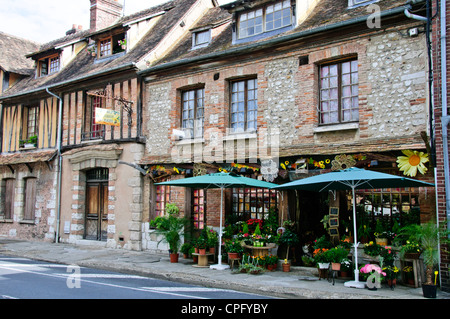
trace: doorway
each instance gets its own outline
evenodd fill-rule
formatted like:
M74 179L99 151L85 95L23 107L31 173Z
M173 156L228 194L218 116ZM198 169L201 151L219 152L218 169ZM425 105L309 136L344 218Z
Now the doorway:
M108 210L108 190L109 170L106 168L96 168L98 169L93 169L86 172L86 202L85 225L84 239L102 241L106 241L107 237L107 230L108 222L107 218Z

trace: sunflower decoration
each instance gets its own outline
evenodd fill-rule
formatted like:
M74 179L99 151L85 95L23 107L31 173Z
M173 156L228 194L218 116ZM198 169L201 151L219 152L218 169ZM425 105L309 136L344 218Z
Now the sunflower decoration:
M406 156L399 156L397 159L398 166L400 171L403 171L405 175L413 177L417 175L418 170L421 174L425 174L428 170L424 164L429 161L428 154L422 152L409 150L405 150L401 152Z

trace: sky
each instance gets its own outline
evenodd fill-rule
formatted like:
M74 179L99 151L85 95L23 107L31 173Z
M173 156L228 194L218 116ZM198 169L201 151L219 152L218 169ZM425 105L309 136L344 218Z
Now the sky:
M0 0L0 31L6 33L43 44L65 36L65 32L71 29L74 24L83 26L84 31L89 28L89 20L90 0ZM118 0L121 2L125 1L125 16L162 3L168 2L168 0ZM232 0L220 0L219 4L230 2Z

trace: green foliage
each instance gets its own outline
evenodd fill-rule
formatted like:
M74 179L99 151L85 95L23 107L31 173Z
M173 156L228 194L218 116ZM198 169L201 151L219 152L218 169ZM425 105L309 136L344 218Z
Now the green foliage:
M348 250L338 246L339 247L332 248L325 252L326 258L327 258L329 262L338 263L340 263L346 259L347 259L348 253L349 253Z
M169 247L169 251L173 253L178 253L179 249L180 249L181 239L188 224L188 220L184 218L178 216L179 211L178 207L174 204L166 204L166 216L157 216L154 220L150 221L150 226L157 228L155 233L162 236L161 240L158 241L158 245L162 242L168 243Z
M448 230L444 230L444 228L439 229L433 221L421 225L415 224L409 225L401 229L399 234L397 237L397 242L403 240L419 244L419 248L422 252L423 261L427 269L427 284L432 284L432 279L431 279L433 268L438 262L439 252L438 248L440 244L449 244L450 242L448 237L450 233Z

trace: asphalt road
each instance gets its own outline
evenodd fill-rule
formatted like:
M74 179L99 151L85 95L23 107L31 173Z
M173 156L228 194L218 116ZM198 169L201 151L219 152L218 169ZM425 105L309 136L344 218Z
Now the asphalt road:
M75 266L60 265L27 259L0 255L0 299L185 299L194 300L217 299L237 299L241 300L264 299L269 297L223 289L209 288L145 277L111 272Z

